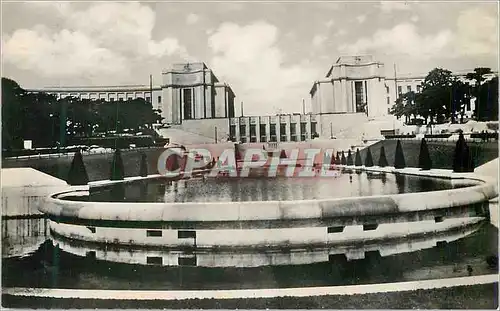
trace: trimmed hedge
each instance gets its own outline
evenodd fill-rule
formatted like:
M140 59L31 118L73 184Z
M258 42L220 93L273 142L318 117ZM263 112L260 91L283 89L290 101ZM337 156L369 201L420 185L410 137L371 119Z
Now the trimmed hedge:
M454 134L450 133L445 133L441 134L426 134L425 133L424 138L448 138L452 136Z
M410 138L414 138L417 136L414 134L405 134L401 135L384 135L385 139L401 139Z

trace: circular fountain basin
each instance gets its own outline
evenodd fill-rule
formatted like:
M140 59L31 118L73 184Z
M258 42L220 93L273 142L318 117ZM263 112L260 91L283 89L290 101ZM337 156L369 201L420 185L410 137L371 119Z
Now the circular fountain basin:
M456 230L465 231L488 218L487 200L497 196L496 186L472 175L457 175L444 179L388 173L381 175L363 172L359 174L344 174L337 177L220 180L207 178L176 181L152 180L127 185L121 184L93 189L67 192L53 195L40 208L49 217L51 232L59 238L122 247L160 248L167 251L148 261L146 251L146 263L165 265L198 264L198 259L172 260L168 252L175 250L194 252L199 251L240 252L271 250L322 249L318 258L323 261L340 249L348 259L364 258L366 251L356 246L369 243L394 242Z

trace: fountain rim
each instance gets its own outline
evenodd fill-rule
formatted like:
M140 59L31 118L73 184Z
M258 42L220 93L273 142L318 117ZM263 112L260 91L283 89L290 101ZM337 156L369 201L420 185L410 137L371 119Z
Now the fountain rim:
M46 197L44 201L39 207L40 211L53 217L72 217L86 219L113 220L122 221L246 221L308 219L345 216L374 215L422 211L443 208L449 208L488 201L498 196L497 183L490 177L483 176L473 173L455 173L450 170L435 170L423 171L417 168L394 169L393 167L360 167L339 165L338 167L365 171L450 179L455 180L467 180L479 182L479 184L464 188L410 193L381 195L335 198L276 201L213 202L92 202L63 200L66 196L88 194L89 185L72 187L66 191L56 193ZM218 209L212 211L217 212L218 218L209 213L214 207ZM101 186L114 183L101 182ZM369 202L370 208L365 207ZM138 178L133 180L142 180ZM306 209L302 208L307 205Z

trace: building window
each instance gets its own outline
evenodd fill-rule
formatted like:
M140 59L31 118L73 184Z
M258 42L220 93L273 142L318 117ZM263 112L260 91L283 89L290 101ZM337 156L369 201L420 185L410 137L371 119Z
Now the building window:
M127 97L129 98L126 100L130 101L134 98L130 97Z
M147 236L150 237L162 237L162 231L160 230L147 230Z
M387 95L388 93L389 95L389 86L385 85Z
M303 122L300 124L301 140L301 141L305 141L307 137L307 123Z
M270 142L275 142L277 141L276 132L276 124L270 124Z
M390 105L390 97L387 97L387 105Z
M183 105L184 119L187 120L192 119L192 94L191 89L183 89Z
M402 93L402 86L398 86L398 94L401 95Z
M290 134L291 138L290 136L291 141L296 142L297 140L296 125L295 123L291 123L290 126Z
M162 257L152 256L148 256L147 259L147 264L154 265L162 265L163 258Z
M178 233L178 238L181 239L192 238L196 239L196 231L190 230L179 230Z
M411 92L411 85L408 85L407 88L407 92Z
M311 138L314 138L318 133L316 131L316 127L317 123L316 122L312 122L311 125L311 135L313 135L315 136Z
M151 98L148 96L146 96L146 102L150 103L151 102Z
M365 112L364 92L363 82L359 81L358 81L356 82L355 83L355 94L356 108L356 112Z
M420 93L421 91L421 85L417 85L416 87L417 93Z
M115 101L115 98L110 98L110 101L113 102Z
M230 125L230 140L234 142L236 142L236 125Z
M250 127L250 142L255 142L257 141L256 132L256 126L255 124L251 124Z
M286 124L281 123L280 126L280 141L282 142L286 142L287 140L286 128Z
M246 136L246 125L244 124L240 124L239 129L240 133L240 137L242 137Z
M158 104L161 104L161 100L162 100L161 96L159 96L157 97L158 101Z
M266 125L264 124L260 124L260 141L262 142L266 142L267 138L266 133Z

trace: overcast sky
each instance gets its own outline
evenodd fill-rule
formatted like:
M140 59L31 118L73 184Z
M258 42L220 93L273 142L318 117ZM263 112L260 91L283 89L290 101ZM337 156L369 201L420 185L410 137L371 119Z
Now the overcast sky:
M80 2L57 2L2 3L2 76L12 78L25 87L92 85L149 84L149 74L153 74L155 84L161 84L161 72L173 63L201 61L206 63L220 80L230 83L237 97L237 102L244 101L246 114L263 114L300 111L302 98L309 104L309 91L314 80L323 78L331 65L340 55L371 54L384 63L389 75L395 62L399 73L425 73L436 66L454 70L472 69L479 66L486 66L498 69L498 6L496 2L391 2L360 2L269 3L233 2L201 3L149 2L144 3Z

